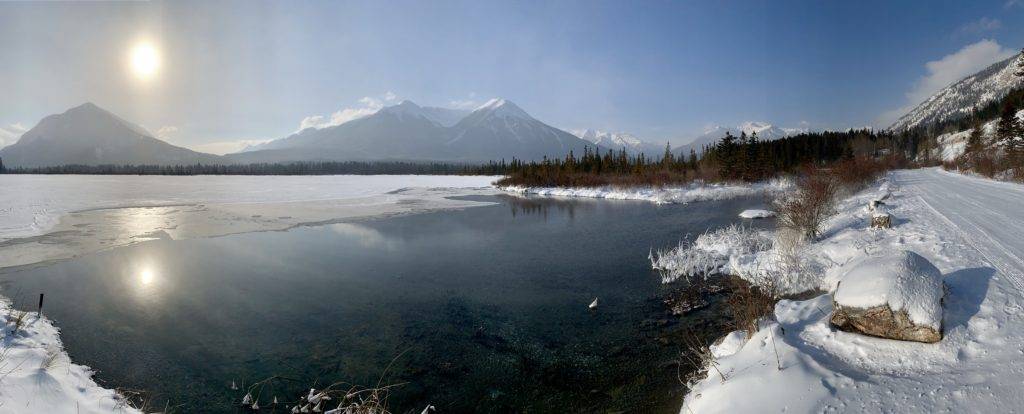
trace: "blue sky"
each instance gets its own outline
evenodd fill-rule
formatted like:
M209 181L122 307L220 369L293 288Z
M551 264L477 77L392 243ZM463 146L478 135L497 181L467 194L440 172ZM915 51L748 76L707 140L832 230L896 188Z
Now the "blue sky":
M592 128L630 132L650 141L683 143L713 124L733 125L755 119L786 127L837 128L886 125L898 113L936 89L1014 52L1024 41L1024 1L821 2L817 1L559 1L188 2L49 4L0 3L0 101L0 140L12 143L18 133L44 117L88 100L141 124L172 143L220 153L245 141L283 137L305 124L314 125L343 120L405 98L424 105L472 107L494 96L511 99L540 120L565 129ZM126 64L128 51L140 41L152 43L162 57L158 74L144 82L133 78Z

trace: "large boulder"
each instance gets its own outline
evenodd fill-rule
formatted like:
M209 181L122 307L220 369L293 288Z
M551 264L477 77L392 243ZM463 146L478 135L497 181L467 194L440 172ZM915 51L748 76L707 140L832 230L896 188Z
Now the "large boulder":
M944 291L941 272L925 258L911 251L897 251L880 256L870 256L851 263L839 283L833 295L834 307L831 323L839 329L885 338L932 343L942 339L942 302Z

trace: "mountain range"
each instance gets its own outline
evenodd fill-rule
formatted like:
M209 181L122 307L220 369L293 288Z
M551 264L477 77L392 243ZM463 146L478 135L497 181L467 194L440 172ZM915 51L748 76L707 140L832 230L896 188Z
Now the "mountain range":
M572 151L578 154L595 144L537 120L513 103L503 99L494 99L472 111L420 106L410 101L384 108L371 115L326 128L308 128L291 135L249 148L241 152L222 156L197 152L161 141L143 128L89 103L46 117L35 127L23 134L16 143L0 150L0 157L8 167L33 167L72 164L94 165L107 164L140 164L167 165L305 161L388 160L472 162L518 158L526 160L538 160L544 157L560 157Z
M625 149L628 154L635 155L642 153L647 157L660 158L664 153L665 149L665 145L642 140L634 135L622 132L615 133L591 129L571 130L573 134L582 139L592 143L601 148L616 150Z
M909 112L898 119L889 127L890 130L899 131L954 119L968 115L978 107L1004 97L1013 89L1022 85L1022 79L1014 75L1017 60L1021 58L1019 54L991 65L979 72L962 79L938 91Z
M756 134L758 139L763 141L774 140L801 133L808 132L807 128L781 128L768 123L760 122L746 122L738 126L733 127L725 126L715 126L704 129L704 132L689 143L677 147L672 151L678 155L687 156L691 149L700 154L706 146L713 145L728 133L734 136L738 137L743 133L750 135Z

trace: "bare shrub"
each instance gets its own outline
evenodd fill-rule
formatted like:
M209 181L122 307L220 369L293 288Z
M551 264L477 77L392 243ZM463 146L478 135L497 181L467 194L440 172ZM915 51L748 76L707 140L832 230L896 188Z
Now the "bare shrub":
M836 213L835 204L840 182L833 175L818 169L808 168L796 179L796 188L792 193L779 195L772 202L773 208L777 215L777 223L779 227L797 230L801 234L809 241L817 238L826 220Z
M885 162L864 156L860 156L848 159L845 159L835 163L832 168L832 173L841 186L852 192L862 189L874 181L880 174L886 170Z
M746 331L749 339L758 330L760 321L773 313L775 304L778 299L777 291L769 278L756 286L738 277L730 278L730 292L726 300L726 304L731 316L733 327L738 330Z

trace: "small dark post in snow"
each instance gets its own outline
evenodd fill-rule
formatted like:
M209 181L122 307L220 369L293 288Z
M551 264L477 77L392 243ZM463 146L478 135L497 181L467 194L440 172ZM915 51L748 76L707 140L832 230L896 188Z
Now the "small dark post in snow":
M44 293L40 293L39 297L38 312L41 316L41 310L43 306L44 297Z

